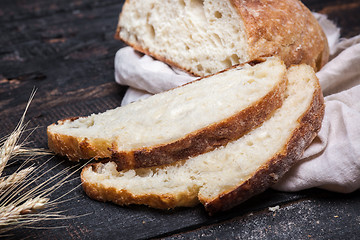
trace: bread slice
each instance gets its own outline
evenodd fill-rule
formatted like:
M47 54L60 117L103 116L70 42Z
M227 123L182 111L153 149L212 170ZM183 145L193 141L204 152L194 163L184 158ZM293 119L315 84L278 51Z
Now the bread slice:
M112 158L118 165L118 169L146 167L167 164L210 151L229 142L237 139L250 130L263 122L276 109L281 106L283 100L287 82L285 65L278 57L269 57L236 67L171 90L152 96L147 99L136 102L129 105L86 117L62 120L55 124L50 125L47 130L49 148L55 152L66 156L71 160L95 158Z
M100 162L88 165L82 170L81 177L83 188L88 196L99 201L110 201L120 205L137 204L144 204L156 208L166 209L182 206L192 206L201 202L210 214L229 209L238 204L263 191L278 180L301 156L316 135L320 128L324 113L324 103L319 83L312 68L304 64L291 67L288 72L288 86L286 92L286 97L281 108L277 109L271 117L260 126L237 140L210 152L173 164L164 166L123 171L117 171L115 162L100 163Z
M317 21L308 9L298 0L276 1L272 0L252 1L224 0L180 0L176 1L158 0L137 1L133 0L127 0L123 6L119 19L116 37L141 52L152 56L162 61L187 71L196 76L203 76L215 73L236 64L246 62L261 56L279 55L287 65L305 63L318 70L328 61L329 51L326 37Z

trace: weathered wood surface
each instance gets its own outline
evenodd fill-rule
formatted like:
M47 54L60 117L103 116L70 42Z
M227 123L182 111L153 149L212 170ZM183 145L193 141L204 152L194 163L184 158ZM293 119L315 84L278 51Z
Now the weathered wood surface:
M116 51L124 45L113 38L123 0L58 0L54 1L42 0L1 0L0 8L0 137L8 134L14 129L23 111L31 92L35 88L37 92L25 119L29 122L29 128L38 127L29 139L32 146L46 148L46 126L60 119L73 116L86 115L119 106L126 88L115 83L113 61ZM160 211L140 206L122 207L90 200L79 187L67 197L73 200L59 204L58 209L68 215L81 217L42 223L35 225L46 229L22 229L13 231L13 239L25 238L30 239L141 239L149 238L192 239L202 238L207 239L221 238L226 239L257 239L261 238L274 239L314 239L324 238L335 239L343 236L347 239L355 239L360 233L360 191L346 195L332 193L314 189L296 193L282 193L270 190L258 196L230 211L213 217L208 217L201 206L193 208L183 208L170 211ZM307 0L303 2L312 10L326 14L340 26L342 37L350 37L360 33L360 2L356 0ZM60 163L59 170L73 165L56 156L47 164L49 168ZM80 181L76 172L75 180L63 186L57 194L60 195L76 187ZM280 210L275 212L269 211L269 207L280 205ZM44 157L35 161L39 164L48 158ZM42 180L51 176L51 172L43 176Z

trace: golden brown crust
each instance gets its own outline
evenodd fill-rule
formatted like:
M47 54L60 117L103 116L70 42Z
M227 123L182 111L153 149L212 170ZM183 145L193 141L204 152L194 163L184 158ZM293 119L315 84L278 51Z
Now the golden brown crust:
M306 8L299 0L277 1L271 1L267 0L259 1L251 0L253 1L233 0L232 2L242 18L247 32L251 59L252 58L264 55L279 55L284 61L287 66L294 64L305 63L312 66L316 72L328 61L329 53L327 39L323 31L315 18L308 8Z
M247 180L240 185L214 199L206 199L199 196L200 201L204 204L206 210L212 215L218 212L227 210L245 201L251 197L264 191L268 188L284 175L296 161L300 159L304 151L311 143L320 129L325 110L324 100L320 86L318 85L314 94L312 104L304 114L299 119L300 126L294 130L293 133L281 152L280 152L259 169Z
M246 32L248 37L249 53L250 60L255 59L259 57L276 55L280 56L288 67L294 64L305 63L313 67L315 71L319 71L328 61L329 57L329 49L327 39L321 27L309 9L298 0L279 1L265 0L261 1L255 0L248 1L240 0L229 0L233 5L243 20ZM196 74L190 70L185 68L179 63L174 62L164 56L151 52L145 47L135 42L130 42L125 39L120 38L121 27L118 25L115 36L116 39L121 40L138 51L153 57L168 64L188 72L196 77Z
M65 156L71 161L78 161L81 159L87 159L96 158L94 159L103 158L107 158L111 156L111 151L104 144L103 148L96 147L89 143L89 139L85 138L76 137L68 135L60 134L55 133L49 130L54 123L47 128L48 144L49 149L55 153L60 155ZM60 120L57 124L62 124L66 121L72 121L78 118L73 118L69 119Z
M88 165L83 168L81 175L82 186L86 194L91 198L98 201L107 202L112 202L119 205L143 204L154 208L163 209L169 209L177 207L191 207L197 205L199 202L196 196L193 192L182 193L176 196L169 194L162 194L152 193L141 195L135 195L128 191L124 189L117 189L113 187L107 187L101 186L101 183L92 183L86 180L86 177L84 177L84 173L90 169L88 168L92 168L91 171L95 171L99 163L94 163Z

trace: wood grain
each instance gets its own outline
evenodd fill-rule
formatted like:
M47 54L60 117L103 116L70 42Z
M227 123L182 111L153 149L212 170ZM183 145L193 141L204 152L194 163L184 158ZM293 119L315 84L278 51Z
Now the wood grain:
M66 117L85 115L95 112L100 112L119 106L127 87L115 84L113 60L116 51L125 45L113 38L116 28L118 16L124 1L114 0L1 0L0 6L0 137L8 134L14 129L24 109L31 92L35 88L37 92L28 112L26 120L29 121L29 128L38 127L29 139L31 146L47 148L46 126ZM297 239L349 237L354 238L359 235L360 196L359 191L348 195L344 195L317 190L311 190L295 193L283 193L269 190L253 199L229 211L209 218L202 207L176 209L172 211L161 211L139 206L121 207L94 201L88 198L78 186L80 182L78 173L74 173L74 180L64 185L55 197L76 188L68 197L75 198L59 205L57 210L81 217L41 223L36 226L46 229L20 229L12 232L12 239L104 239L145 239L149 238L192 239L203 238L207 239L264 238L275 239L291 237ZM360 33L360 4L358 0L303 0L311 10L325 13L341 27L342 37L351 37ZM55 157L46 165L50 168L58 164L57 170L74 165L59 157ZM281 206L280 212L269 212L268 207ZM46 161L47 157L36 159L36 165ZM44 175L41 180L52 177L53 171Z

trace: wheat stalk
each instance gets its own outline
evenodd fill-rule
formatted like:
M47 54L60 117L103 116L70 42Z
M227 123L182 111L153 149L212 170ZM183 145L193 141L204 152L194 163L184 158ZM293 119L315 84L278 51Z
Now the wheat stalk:
M9 176L0 178L0 194L1 194L12 186L24 180L29 174L31 172L36 168L34 167L28 167L12 174Z
M6 224L11 221L17 220L18 219L20 215L35 213L39 210L44 209L46 204L49 200L50 199L46 198L37 197L33 199L31 198L22 204L17 206L13 204L6 206L0 208L0 226Z
M13 155L13 153L18 151L19 147L17 145L17 141L19 138L22 131L22 125L19 125L13 132L3 145L0 150L0 177L6 165Z
M27 124L24 125L25 115L35 94L33 90L22 116L14 131L9 135L0 140L0 237L5 233L15 228L24 227L28 227L33 224L43 220L67 219L75 216L64 216L62 212L54 211L56 206L61 202L63 198L77 188L77 187L53 200L50 199L50 195L60 188L64 184L73 181L69 178L75 173L74 168L80 169L78 166L68 167L60 171L44 181L39 183L42 177L54 171L61 163L56 164L55 166L49 169L45 169L48 162L53 158L50 158L39 166L35 166L25 167L36 157L41 155L50 154L46 150L35 148L26 148L28 136L35 130L34 128L26 138L20 143L20 139L25 131ZM9 161L14 157L26 156L27 158L15 172L7 176L1 176L5 167L9 165Z
M34 96L36 91L32 91L32 92L26 106L23 114L20 120L15 129L5 141L2 145L1 149L0 150L0 177L6 165L13 155L18 152L21 147L17 145L20 138L20 137L26 126L26 123L24 126L24 121L26 113Z

